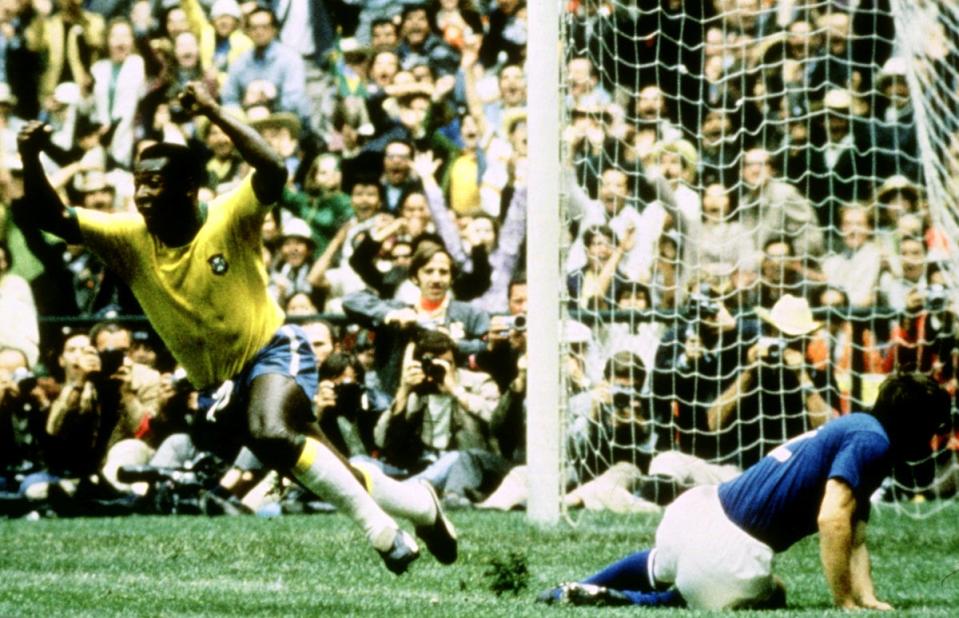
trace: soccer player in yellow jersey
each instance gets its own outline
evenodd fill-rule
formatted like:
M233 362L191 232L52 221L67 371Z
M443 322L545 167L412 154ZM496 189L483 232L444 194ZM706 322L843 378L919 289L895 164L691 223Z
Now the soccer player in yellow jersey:
M201 85L191 82L179 95L184 109L195 115L203 115L227 134L254 171L235 189L206 205L198 203L199 169L187 147L162 142L144 148L134 167L136 213L109 214L65 207L45 176L38 156L49 144L50 128L38 122L28 123L17 138L23 162L25 197L37 226L71 243L87 245L129 285L154 327L203 397L212 402L207 418L223 431L223 443L244 443L266 465L292 477L355 519L391 571L402 574L419 553L413 537L401 529L387 512L411 520L418 535L441 563L453 563L457 552L456 533L442 512L434 490L426 483L396 482L372 467L354 468L330 445L316 423L311 404L317 387L317 366L308 338L299 327L284 324L283 312L267 292L267 276L261 256L260 231L265 216L280 195L288 175L282 160L257 133L224 111Z

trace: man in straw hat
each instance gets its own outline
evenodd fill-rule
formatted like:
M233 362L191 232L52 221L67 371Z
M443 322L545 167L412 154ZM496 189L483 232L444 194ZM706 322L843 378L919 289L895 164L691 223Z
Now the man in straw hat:
M895 465L918 460L928 448L930 438L948 426L949 395L924 374L898 374L885 379L871 413L851 413L783 444L739 476L718 485L705 485L688 490L667 508L657 530L655 547L634 553L582 581L564 584L543 593L539 598L543 602L591 605L683 605L710 610L741 608L781 608L786 606L785 584L772 573L773 558L803 538L818 532L823 570L834 603L838 608L889 610L893 607L877 598L870 570L870 556L865 542L871 495ZM812 324L804 312L782 312L782 323L803 330Z
M708 427L714 431L726 431L725 440L734 440L739 450L740 463L744 468L759 460L768 448L813 427L821 425L835 414L830 402L839 402L825 374L805 365L806 338L821 326L813 318L807 299L786 294L768 311L760 307L755 310L764 323L770 336L763 337L747 352L747 364L742 368L738 378L715 400L708 412Z
M352 518L391 571L402 574L419 555L417 544L384 509L410 520L430 551L443 563L455 562L457 552L456 534L442 512L435 492L425 483L401 484L384 476L352 468L334 449L316 425L311 403L318 384L316 361L308 338L300 327L284 324L284 313L268 293L260 233L265 218L281 194L288 175L281 159L256 132L223 110L201 84L188 84L178 98L190 115L203 115L227 134L253 170L236 188L208 204L199 203L200 167L186 147L168 143L152 144L141 152L135 168L137 213L113 214L65 208L45 177L39 154L49 147L49 129L40 122L30 122L17 138L24 165L25 190L34 224L72 243L84 243L116 271L117 276L130 286L156 331L201 394L207 412L200 417L212 425L221 446L234 452L244 444L267 466L290 476Z

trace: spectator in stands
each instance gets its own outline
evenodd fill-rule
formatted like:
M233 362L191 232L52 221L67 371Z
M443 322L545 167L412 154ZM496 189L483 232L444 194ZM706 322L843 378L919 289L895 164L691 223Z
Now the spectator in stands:
M395 389L399 383L404 349L420 329L443 329L456 343L458 362L463 363L471 355L483 350L485 345L481 339L488 331L489 316L484 312L452 298L450 289L455 273L455 264L449 253L440 246L430 242L421 242L414 252L410 265L411 279L420 287L420 299L412 306L399 301L377 298L373 293L366 291L350 294L344 299L343 306L349 318L362 326L376 330L376 370L386 391Z
M577 56L569 60L567 64L567 78L569 86L569 92L567 96L567 107L571 109L578 109L595 110L603 108L612 102L612 97L601 85L594 66L590 58L586 56Z
M700 196L693 188L696 183L696 177L698 154L694 146L688 141L680 139L674 141L657 143L651 156L651 160L658 172L667 180L677 207L683 215L685 221L698 222L701 216L701 207Z
M430 213L438 234L459 268L467 272L478 272L484 260L488 262L491 272L487 288L480 291L473 304L492 314L506 311L507 287L521 258L520 251L526 235L526 189L522 182L514 183L512 197L502 227L497 231L490 218L486 217L475 218L468 228L472 238L462 239L456 228L451 210L447 208L441 191L434 176L439 163L427 152L415 157L413 165L424 188ZM488 233L478 236L474 233L484 225Z
M721 183L710 183L703 190L701 224L692 230L689 236L690 249L687 259L694 267L708 264L719 263L738 266L751 259L755 249L754 240L755 236L736 216L738 206L735 202L738 196L736 192L729 190Z
M310 117L310 111L305 89L305 66L301 56L276 40L278 26L275 14L269 8L258 6L247 17L246 27L254 47L241 55L229 65L228 75L221 96L224 105L240 106L249 85L257 80L265 80L274 86L277 92L276 111L286 111L296 114L303 122Z
M190 31L199 40L199 54L200 66L206 71L208 76L212 75L219 86L225 82L229 66L254 47L253 43L241 28L243 16L236 0L216 0L211 6L208 21L200 2L196 0L183 0L181 4L189 24Z
M926 246L922 238L907 235L899 240L899 253L897 262L900 275L896 274L890 270L884 270L880 276L878 283L881 305L889 307L899 313L906 311L907 299L914 291L923 292L928 289L929 283L927 275Z
M495 7L491 10L488 16L488 24L479 57L484 67L489 68L502 63L523 65L526 54L527 28L526 17L526 2L522 0L497 0Z
M860 205L852 204L843 208L840 217L840 231L842 242L840 250L823 260L822 271L826 281L830 284L846 290L852 307L869 307L876 303L876 290L881 270L881 254L879 248L871 239L872 233L871 226L866 208Z
M880 94L876 99L874 113L878 126L880 145L884 149L875 155L891 160L889 164L891 169L914 181L920 180L921 165L914 113L906 79L907 61L900 57L892 57L884 63L876 82L876 88Z
M46 101L53 93L57 85L66 82L77 83L85 94L89 94L93 88L94 79L89 67L100 58L106 43L106 27L102 16L84 9L82 0L57 0L59 10L48 16L36 15L30 23L24 34L25 41L30 50L41 55L45 60L39 82L39 100Z
M808 298L822 276L818 271L804 265L801 257L797 256L792 243L787 240L769 239L764 246L758 284L758 297L756 301L762 307L769 309L785 295L790 295Z
M413 146L409 142L401 140L394 140L387 143L383 156L383 167L384 173L381 183L384 187L386 199L383 209L387 212L395 214L399 211L401 198L408 192L420 189L420 183L412 176Z
M870 149L875 145L874 127L868 122L863 122L858 116L858 103L849 90L833 89L826 93L823 103L825 113L823 117L825 141L816 144L814 155L819 160L812 163L813 169L824 170L828 189L826 202L819 205L819 219L822 227L838 226L841 205L850 202L868 200L872 189L873 175L886 176L886 170L874 167L872 159L876 156Z
M404 359L402 375L392 407L381 416L376 428L376 442L382 449L387 462L416 474L415 478L424 479L443 492L445 502L459 504L492 489L501 481L507 470L507 464L489 441L489 426L499 400L499 391L489 374L459 367L455 359L456 343L447 335L435 330L421 331Z
M37 388L37 377L29 370L26 356L20 350L0 346L0 491L9 492L18 490L19 481L23 476L40 470L45 467L47 445L44 427L51 403L42 388Z
M206 173L206 181L204 185L216 194L222 193L240 181L245 173L246 168L242 159L229 138L220 128L211 123L198 123L197 133L212 155L205 165Z
M643 140L651 144L658 142L672 142L683 137L681 129L674 124L671 118L666 98L661 88L654 85L646 85L640 89L635 104L635 112L638 132L647 136Z
M654 416L662 434L658 449L674 450L706 460L730 462L736 453L722 450L718 435L712 432L707 420L709 406L736 378L731 368L745 365L748 350L755 344L759 331L757 320L741 316L735 319L726 305L721 290L703 286L690 295L683 310L683 318L664 335L657 352L651 374L652 401Z
M740 153L736 142L738 130L735 113L724 108L712 109L706 111L700 131L701 138L700 155L698 165L698 175L704 185L718 183L728 187L734 187L739 179L737 158Z
M11 271L13 263L9 245L0 238L0 347L19 350L27 360L27 367L34 367L39 357L39 335L36 306L31 288L25 279Z
M111 137L108 150L111 161L125 169L130 169L132 162L134 135L134 123L138 104L144 93L146 78L144 60L134 51L134 36L132 24L126 18L114 18L109 24L107 34L107 57L94 63L90 70L93 80L93 90L97 121L108 128Z
M293 214L309 224L318 255L322 254L337 232L353 215L350 198L342 189L342 174L339 157L331 153L323 153L315 158L311 164L304 182L304 191L310 199L308 206Z
M635 194L631 185L632 178L619 168L610 163L602 172L598 200L591 200L579 186L573 183L569 187L569 206L571 219L578 222L580 232L570 251L566 267L568 272L573 272L587 264L586 248L583 239L583 232L593 225L608 225L618 236L623 237L628 227L634 227L637 235L635 246L624 257L620 270L629 279L638 281L649 280L655 256L655 248L668 216L672 219L678 229L688 229L682 214L675 205L667 187L659 193L660 199L644 205L637 204L629 198Z
M816 214L812 207L794 186L775 177L769 152L761 148L753 148L744 153L742 178L745 189L739 201L740 220L749 230L755 230L757 247L772 239L788 239L794 246L797 255L814 257L822 254L825 247L822 233L818 227Z
M319 363L322 364L327 358L338 346L333 326L324 320L317 319L313 319L301 323L301 326L308 336L310 345Z
M369 28L369 43L372 48L377 51L389 50L391 51L395 49L399 43L399 31L397 23L388 18L382 17L373 20ZM363 32L363 28L359 27L357 29L358 36Z
M316 304L321 290L315 288L309 276L314 260L315 247L309 225L301 219L292 218L284 222L278 259L273 265L270 272L270 291L282 306L297 293L306 293Z
M403 5L401 25L401 41L397 49L403 69L407 69L418 64L428 64L438 76L452 74L456 72L459 62L459 57L458 53L433 32L426 6L422 4L411 3Z
M260 133L273 150L283 159L288 172L289 184L293 184L298 176L298 171L302 161L302 154L299 144L302 128L300 121L295 114L287 112L270 113L263 118L251 119L249 124Z
M739 367L739 375L714 401L707 412L709 430L722 432L727 452L735 452L738 466L745 468L759 460L767 450L794 436L821 425L835 416L839 407L839 398L834 385L829 383L827 375L807 365L806 360L807 336L822 326L813 320L808 301L786 294L769 310L757 308L757 313L766 323L771 336L762 338L748 349L746 364Z
M623 259L635 246L637 230L631 226L627 228L621 241L608 226L597 225L586 228L583 234L583 242L586 248L588 261L584 267L573 272L567 276L567 286L573 306L594 311L615 308L615 299L621 288L630 286L629 280L619 273L619 267Z

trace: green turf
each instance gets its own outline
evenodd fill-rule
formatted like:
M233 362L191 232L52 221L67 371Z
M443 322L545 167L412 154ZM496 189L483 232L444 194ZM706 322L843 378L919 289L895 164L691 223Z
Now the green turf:
M338 515L288 516L271 520L256 518L153 517L24 521L0 521L0 616L330 616L489 616L598 615L596 608L549 608L533 603L536 593L558 582L579 577L649 543L658 517L576 513L577 526L540 529L529 525L522 514L458 512L452 515L461 532L460 562L444 568L427 555L418 561L410 574L397 578L386 571L349 521ZM947 577L959 564L959 509L951 508L924 522L903 518L888 512L875 512L869 534L878 594L897 608L896 615L957 615L959 598L959 574ZM816 539L808 539L777 559L777 570L788 584L790 611L752 613L756 615L844 615L830 609L830 600L820 571ZM513 551L523 554L530 572L528 589L516 595L491 592L490 561L505 561ZM662 615L693 614L682 610L656 610ZM638 611L620 608L601 611L622 615Z

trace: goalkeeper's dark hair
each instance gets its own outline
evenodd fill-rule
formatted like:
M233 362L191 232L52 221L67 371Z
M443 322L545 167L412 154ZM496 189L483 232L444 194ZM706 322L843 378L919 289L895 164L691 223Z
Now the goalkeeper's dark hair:
M904 456L910 458L922 452L923 448L927 448L933 435L948 428L950 421L950 398L946 391L930 377L924 374L913 372L892 374L881 385L871 413L880 423L886 432L892 445L894 455Z

